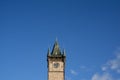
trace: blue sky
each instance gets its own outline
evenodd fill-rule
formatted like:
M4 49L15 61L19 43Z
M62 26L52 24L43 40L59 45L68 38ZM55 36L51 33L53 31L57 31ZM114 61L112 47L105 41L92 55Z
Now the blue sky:
M0 80L47 80L47 63L46 58L48 48L52 49L54 43L57 36L61 50L65 49L67 58L66 61L66 71L65 75L67 80L120 80L120 36L120 9L119 0L62 0L19 0L21 1L13 0L1 0L0 3Z

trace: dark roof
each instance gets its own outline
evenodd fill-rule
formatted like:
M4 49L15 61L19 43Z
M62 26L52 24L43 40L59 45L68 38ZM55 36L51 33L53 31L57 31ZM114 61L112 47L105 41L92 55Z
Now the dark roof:
M53 48L51 53L49 48L48 51L48 56L53 57L60 57L65 56L65 52L63 50L63 54L61 51L59 47L58 41L56 40L53 47Z
M61 54L61 52L59 46L58 41L56 40L53 47L51 54L53 56L60 56Z

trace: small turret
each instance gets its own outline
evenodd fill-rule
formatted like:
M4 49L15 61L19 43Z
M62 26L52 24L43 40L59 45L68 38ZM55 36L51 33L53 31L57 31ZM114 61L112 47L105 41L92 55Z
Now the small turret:
M66 56L65 49L63 51L63 56Z

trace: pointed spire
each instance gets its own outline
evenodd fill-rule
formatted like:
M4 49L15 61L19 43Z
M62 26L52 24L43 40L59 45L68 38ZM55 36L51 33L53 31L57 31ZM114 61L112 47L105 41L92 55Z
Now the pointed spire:
M54 56L60 56L61 54L61 53L57 39L56 40L54 44L53 49L51 55Z
M50 50L50 48L48 48L48 54L46 55L50 56L51 55Z

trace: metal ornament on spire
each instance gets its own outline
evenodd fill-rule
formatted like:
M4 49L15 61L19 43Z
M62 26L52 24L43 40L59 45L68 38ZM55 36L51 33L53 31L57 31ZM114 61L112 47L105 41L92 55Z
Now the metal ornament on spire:
M58 42L57 36L55 42Z

